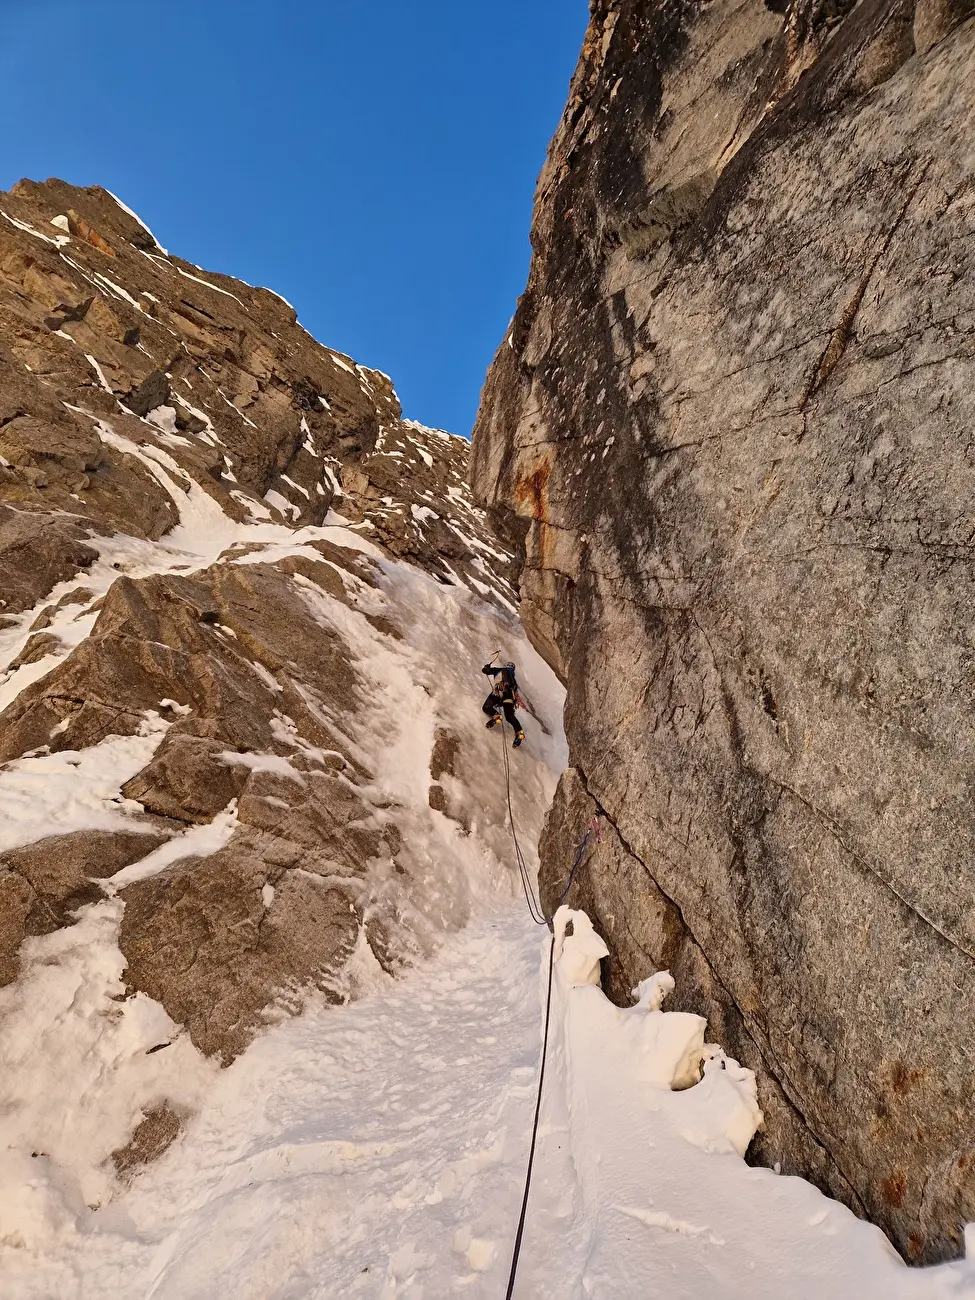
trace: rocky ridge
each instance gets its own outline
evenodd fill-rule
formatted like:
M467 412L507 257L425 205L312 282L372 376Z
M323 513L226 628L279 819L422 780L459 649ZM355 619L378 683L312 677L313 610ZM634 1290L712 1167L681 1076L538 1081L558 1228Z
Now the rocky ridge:
M104 190L22 182L0 197L0 1030L0 1058L21 1061L2 1086L10 1149L40 1150L77 1178L83 1204L104 1200L119 1177L175 1139L206 1075L204 1058L228 1064L272 1018L298 1010L310 995L341 1002L431 950L442 934L463 924L478 890L505 878L502 784L479 710L479 665L497 646L521 643L508 576L511 561L467 488L468 442L404 419L390 379L314 342L278 296L168 255L134 215ZM76 1072L71 1114L99 1116L89 1145L70 1127L49 1135L30 1086L34 1059L41 1074ZM541 720L516 799L529 828L549 797L560 728L557 713Z
M547 827L542 867L550 892L578 826L599 807L611 826L569 901L592 914L611 947L610 990L623 999L650 962L673 969L684 1007L702 1012L732 1053L757 1071L766 1123L753 1157L809 1177L882 1226L910 1262L937 1261L960 1250L962 1225L975 1217L972 1129L973 835L971 567L975 387L975 138L969 89L975 82L975 32L969 0L893 0L687 3L652 0L593 0L587 42L537 192L530 281L490 373L474 438L474 488L520 556L520 606L532 641L567 684L570 763Z

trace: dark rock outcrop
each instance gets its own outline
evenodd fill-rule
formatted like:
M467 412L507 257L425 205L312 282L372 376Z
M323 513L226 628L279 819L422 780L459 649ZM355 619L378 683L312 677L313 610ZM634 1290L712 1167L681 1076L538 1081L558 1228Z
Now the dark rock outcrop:
M549 901L593 808L603 808L610 827L570 899L589 908L611 946L610 985L621 998L649 966L674 966L683 1006L703 1012L731 1052L758 1071L766 1125L754 1155L811 1178L884 1227L909 1261L933 1261L958 1252L962 1223L975 1217L971 1059L975 950L972 696L975 689L970 573L975 526L975 148L969 88L975 83L975 28L968 3L891 0L789 5L598 0L567 109L538 186L530 282L490 374L474 441L474 487L522 559L520 603L531 638L567 683L571 763L549 822L543 863Z

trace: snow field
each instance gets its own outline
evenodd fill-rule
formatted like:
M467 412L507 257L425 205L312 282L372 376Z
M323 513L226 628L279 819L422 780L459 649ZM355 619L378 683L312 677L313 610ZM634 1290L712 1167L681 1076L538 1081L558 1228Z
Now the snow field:
M533 1110L549 937L528 922L523 906L495 897L466 929L447 938L434 959L358 1002L336 1010L313 998L302 1016L276 1025L230 1067L207 1080L200 1110L185 1137L102 1210L70 1213L51 1197L43 1165L29 1188L45 1249L0 1251L4 1295L202 1300L232 1294L244 1300L326 1300L348 1296L437 1300L450 1296L495 1297L503 1294L521 1196ZM757 1119L752 1077L711 1048L702 1081L675 1091L704 1035L700 1017L658 1009L666 978L629 1011L612 1007L594 984L600 943L582 914L561 910L559 931L571 920L573 935L557 940L552 1029L540 1134L516 1297L537 1300L659 1296L683 1300L714 1294L736 1297L954 1297L974 1294L971 1266L963 1263L920 1272L906 1269L880 1234L802 1181L747 1167L738 1153Z

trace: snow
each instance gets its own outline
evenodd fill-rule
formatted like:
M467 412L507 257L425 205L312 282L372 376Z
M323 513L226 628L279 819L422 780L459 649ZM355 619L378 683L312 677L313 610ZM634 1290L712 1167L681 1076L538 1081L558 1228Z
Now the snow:
M304 450L313 456L318 456L311 430L306 417L302 416L300 423L301 430L305 435L302 445Z
M428 467L433 467L434 461L432 455L418 442L412 438L406 439L414 446L421 458Z
M103 274L98 272L93 272L94 278L111 293L122 300L127 302L143 314L146 314L140 303L134 298L121 286Z
M281 480L290 486L294 490L298 492L306 498L306 500L310 500L310 495L307 490L288 476L282 473Z
M467 442L468 440L460 435L451 434L447 431L433 428L424 425L417 421L410 419L404 419L402 422L404 426L430 437L434 437L447 442L454 441Z
M110 191L106 191L121 209L136 221L139 225L153 240L156 247L164 256L168 256L168 250L162 246L142 219L116 195Z
M142 806L121 799L120 787L148 763L169 726L155 714L149 714L143 722L137 735L129 737L112 737L85 751L67 751L16 760L0 769L0 806L4 815L0 823L0 853L42 838L82 830L146 829L132 818Z
M0 1203L3 1225L0 1271L4 1295L70 1295L54 1284L31 1291L15 1281L20 1259L39 1247L61 1246L76 1239L78 1221L115 1190L109 1154L125 1144L142 1113L158 1100L161 1087L173 1106L197 1106L218 1068L202 1059L159 1005L141 994L124 1000L124 960L114 941L122 904L108 900L85 909L79 924L25 943L27 970L20 983L0 990L0 1101L8 1150L0 1167ZM57 1074L71 1080L72 1107L51 1106L51 1061L57 1061ZM92 1034L92 1021L100 1025L100 1034Z
M301 507L289 501L280 493L272 488L265 493L263 498L273 509L278 511L284 518L298 519L301 514Z
M280 300L286 306L297 315L296 309L293 304L289 301L280 293L266 286L262 286L263 291L268 293Z
M168 405L161 405L148 412L145 418L148 422L168 435L175 435L177 415L176 408Z
M228 1069L219 1072L194 1058L179 1034L144 998L126 1001L91 1061L79 1051L95 1001L72 1005L68 994L119 987L108 930L111 902L94 907L77 927L35 943L71 942L70 978L60 966L34 966L34 1004L46 1012L31 1028L19 1021L20 1044L57 1031L68 1067L81 1073L80 1133L66 1144L62 1117L41 1107L49 1082L35 1075L28 1117L45 1132L42 1157L15 1155L0 1177L0 1209L6 1234L21 1243L0 1253L4 1295L197 1300L219 1295L254 1297L496 1297L503 1293L520 1202L534 1098L548 942L516 904L486 897L475 920L445 943L435 958L396 982L374 972L374 992L338 1010L318 1000L268 1032ZM516 1297L697 1300L709 1294L763 1300L854 1295L882 1300L971 1295L975 1273L966 1262L920 1272L905 1268L880 1233L799 1180L748 1167L734 1149L734 1105L750 1101L749 1080L719 1067L690 1088L674 1091L668 1079L681 1013L612 1007L584 974L587 942L582 914L570 913L574 928L556 965L549 1058L527 1225L515 1291ZM122 1193L95 1210L85 1208L110 1192L98 1157L121 1139L114 1115L145 1109L153 1097L152 1068L176 1052L185 1104L201 1107L184 1137ZM692 1110L711 1137L709 1151L681 1134ZM108 1063L109 1106L91 1081ZM144 1052L174 1038L164 1052Z
M214 428L210 417L207 412L198 408L189 402L184 396L180 394L180 404L191 414L195 416L204 423L206 429L196 435L200 440L212 446L222 443ZM192 386L187 378L182 381L192 392Z
M0 215L16 228L44 242L59 248L70 242L70 238L65 235L51 237L35 229L31 224L12 217L4 211L0 209Z
M257 425L251 420L223 393L224 392L218 386L217 391L226 404L231 407L244 422L252 428L257 428Z
M173 863L194 857L201 858L216 852L230 840L237 826L236 805L232 805L209 823L194 826L169 840L142 859L119 871L106 885L107 891L113 895L122 886L154 876Z
M234 751L226 751L219 756L224 763L242 765L255 772L269 772L292 780L301 785L305 784L305 777L293 767L287 758L273 754L255 753L238 753Z
M206 280L185 271L178 266L173 266L181 276L204 286L213 291L229 297L235 300L246 310L248 310L246 304L231 292L221 288Z

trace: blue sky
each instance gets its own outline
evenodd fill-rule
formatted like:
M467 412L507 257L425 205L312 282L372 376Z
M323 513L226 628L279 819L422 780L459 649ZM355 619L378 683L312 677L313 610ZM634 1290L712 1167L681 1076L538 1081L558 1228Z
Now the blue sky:
M319 339L393 375L407 415L454 431L469 433L484 373L527 278L531 197L547 144L558 121L586 26L586 0L131 0L0 0L0 68L5 120L0 139L0 189L24 176L104 184L136 210L169 249L203 266L273 287L296 306L302 323Z

